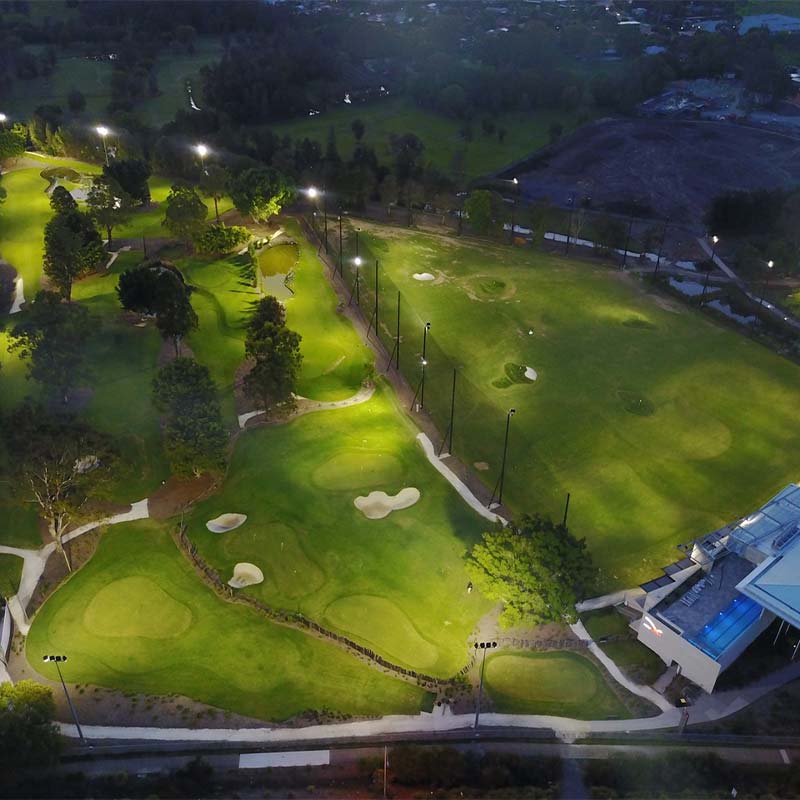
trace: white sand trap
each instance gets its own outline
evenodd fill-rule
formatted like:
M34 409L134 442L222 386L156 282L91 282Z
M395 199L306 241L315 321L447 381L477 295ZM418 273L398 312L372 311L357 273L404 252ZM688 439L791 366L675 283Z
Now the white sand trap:
M393 511L405 509L417 503L420 498L420 491L413 487L406 487L395 495L391 496L382 491L374 491L365 497L359 496L354 501L354 505L369 519L381 519L386 517Z
M525 367L524 377L531 381L536 381L538 376L537 371L530 367Z
M419 281L431 281L435 280L435 276L433 274L426 272L421 273L415 273L411 276L416 280Z
M264 579L262 570L253 564L246 562L240 562L234 565L233 577L228 581L228 585L234 588L240 588L261 583Z
M247 515L235 513L226 513L208 521L206 525L207 529L216 533L224 533L235 529L241 526L247 519Z

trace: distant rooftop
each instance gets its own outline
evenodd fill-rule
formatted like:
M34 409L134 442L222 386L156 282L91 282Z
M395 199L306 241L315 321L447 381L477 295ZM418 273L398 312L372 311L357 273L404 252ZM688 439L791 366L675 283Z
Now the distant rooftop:
M731 528L728 547L736 552L744 555L747 548L753 548L766 557L777 555L800 535L800 486L791 483L758 510Z

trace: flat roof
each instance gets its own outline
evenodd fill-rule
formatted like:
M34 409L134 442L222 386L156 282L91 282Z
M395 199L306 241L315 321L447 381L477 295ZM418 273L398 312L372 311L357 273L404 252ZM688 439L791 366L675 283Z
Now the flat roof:
M690 639L702 632L705 626L727 608L740 593L737 586L753 569L752 563L732 553L717 560L709 574L702 577L696 582L687 582L685 590L678 595L671 595L655 607L651 612L666 622L684 638Z
M766 556L776 555L790 543L796 535L800 535L800 486L791 483L759 509L733 526L730 535L729 547L740 554L748 547L753 547Z
M754 600L794 626L800 628L800 539L795 539L793 543L784 551L766 559L754 570L742 580L737 588L745 595Z

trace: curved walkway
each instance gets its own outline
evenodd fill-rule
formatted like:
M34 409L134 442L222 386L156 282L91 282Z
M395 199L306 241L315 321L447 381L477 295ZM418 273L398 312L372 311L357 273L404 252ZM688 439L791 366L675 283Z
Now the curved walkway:
M376 387L372 384L366 384L360 388L358 392L350 397L337 401L315 401L301 396L295 395L298 404L296 409L289 415L285 421L310 413L354 406L368 401L374 394ZM243 429L250 420L266 413L265 410L255 410L238 415L239 428Z

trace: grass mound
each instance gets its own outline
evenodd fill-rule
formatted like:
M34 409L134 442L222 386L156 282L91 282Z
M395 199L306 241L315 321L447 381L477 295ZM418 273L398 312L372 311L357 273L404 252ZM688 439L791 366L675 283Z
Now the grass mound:
M658 327L648 320L640 317L631 317L623 321L623 325L629 328L645 330L656 330Z
M579 719L600 719L608 717L628 718L630 714L623 703L606 684L600 671L591 661L578 654L567 652L537 653L518 652L501 652L486 659L485 685L499 712L507 712L566 716Z
M320 488L332 491L337 491L370 487L380 487L397 483L403 474L402 466L395 456L388 452L366 452L359 450L346 450L335 455L315 469L312 474L312 482Z
M59 179L75 183L80 183L82 177L80 173L70 167L57 166L42 170L40 174L42 178L51 182Z
M623 406L627 412L643 417L650 416L655 412L655 406L649 399L638 393L626 390L618 390L617 394L623 404Z
M509 362L504 365L504 376L496 379L492 381L492 386L499 389L504 389L516 384L528 384L534 382L525 376L526 366Z
M171 596L150 578L142 576L130 576L111 582L95 594L84 611L83 620L85 627L96 635L120 638L141 637L156 639L174 638L184 633L192 623L192 614L188 607Z

